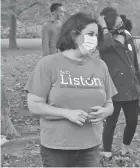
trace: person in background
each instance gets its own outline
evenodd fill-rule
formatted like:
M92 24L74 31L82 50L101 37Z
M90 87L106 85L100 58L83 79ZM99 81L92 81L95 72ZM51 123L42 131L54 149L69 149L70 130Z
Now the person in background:
M42 26L41 34L42 38L42 46L43 56L45 56L56 53L57 51L56 46L56 42L58 37L59 31L60 33L61 26L64 21L64 17L65 17L64 15L66 11L65 10L61 3L53 3L50 8L51 14L52 12L52 16L51 20L46 23Z
M125 26L125 30L126 30L130 33L131 32L133 27L132 22L130 19L129 20L125 14L120 14L120 16ZM117 15L117 10L115 8L111 7L107 7L103 9L102 12L103 13L107 13L105 14L110 13L116 13Z
M115 11L110 11L110 8L104 8L99 18L99 23L101 26L102 34L102 38L100 38L99 50L101 59L104 60L108 67L110 74L118 92L118 95L113 96L113 100L114 110L113 114L106 119L106 121L103 133L103 141L104 151L102 154L109 159L112 155L112 145L114 132L119 115L122 107L126 120L126 125L124 130L122 150L121 151L121 155L125 155L128 154L131 142L135 133L138 120L138 113L140 110L139 106L140 88L140 72L139 70L137 56L133 41L130 35L125 32L125 26L124 22L119 14ZM131 29L128 30L131 31Z
M57 47L60 51L60 52L43 58L40 60L32 73L24 89L28 92L28 105L29 109L32 114L40 115L41 141L40 152L44 168L45 167L100 167L100 161L99 146L102 141L102 124L104 118L112 114L113 110L113 106L111 98L117 93L108 71L106 64L100 59L92 58L90 53L94 53L98 44L98 28L97 21L84 13L78 13L72 16L63 24L57 43Z

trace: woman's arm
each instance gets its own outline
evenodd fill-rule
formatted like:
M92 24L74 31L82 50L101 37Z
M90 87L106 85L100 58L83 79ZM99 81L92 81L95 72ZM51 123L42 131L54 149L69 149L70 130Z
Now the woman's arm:
M52 120L55 119L53 120L60 119L64 119L64 111L66 111L66 109L57 108L49 105L47 103L46 105L46 100L33 94L29 93L28 92L27 101L29 110L32 114L41 116L43 118Z
M107 117L113 114L114 108L113 104L112 99L108 99L110 100L107 100L103 107L107 110L105 110L106 112L105 113L105 117Z
M82 110L76 110L66 109L54 107L50 105L46 104L46 100L33 94L29 93L28 92L27 100L29 109L32 114L41 116L43 118L49 120L55 120L66 119L72 122L82 126L85 122L87 118L88 114Z
M112 35L109 31L107 27L107 25L105 21L104 16L99 16L99 20L98 20L100 27L100 32L101 30L100 36L101 36L103 37L100 37L99 44L99 49L101 50L105 50L110 47L115 45L115 41Z

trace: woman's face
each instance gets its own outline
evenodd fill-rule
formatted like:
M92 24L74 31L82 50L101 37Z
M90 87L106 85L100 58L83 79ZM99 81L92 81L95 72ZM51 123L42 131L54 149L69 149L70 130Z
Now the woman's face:
M96 49L98 41L97 43L98 29L98 27L96 23L92 23L88 25L81 31L81 32L79 36L77 37L76 42L77 43L80 50L83 55L86 54L88 54L92 52Z
M78 39L78 43L83 43L84 41L84 35L93 36L98 36L98 27L96 23L92 23L88 25L80 32L82 33L78 36L77 41Z

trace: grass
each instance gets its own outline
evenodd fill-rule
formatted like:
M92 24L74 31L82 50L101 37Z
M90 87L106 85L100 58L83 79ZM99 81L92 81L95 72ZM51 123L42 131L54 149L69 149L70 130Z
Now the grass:
M39 121L38 118L24 114L23 113L22 109L26 109L27 108L26 97L26 93L22 91L30 74L33 69L38 61L42 58L40 50L34 50L36 49L30 50L30 49L14 51L4 50L2 48L2 81L4 84L7 97L9 101L10 109L10 116L13 122L17 129L23 127L24 125L28 125L31 129L32 128L39 125ZM119 155L119 151L121 147L122 137L124 126L125 120L124 122L124 117L122 114L119 119L119 120L115 134L114 139L113 147L115 155L112 161L103 161L102 164L103 166L118 167L122 167L120 166L127 167L132 166L136 167L140 166L140 125L138 125L136 133L131 146L131 158L125 157L127 158L120 158ZM39 146L38 146L32 142L32 143L27 144L20 149L21 152L22 150L22 156L18 158L15 158L9 148L7 148L7 154L10 153L10 158L9 155L4 155L3 167L7 165L12 166L18 167L35 166L41 166L41 162L39 156ZM17 165L17 160L20 160L18 164ZM22 134L23 137L26 134Z

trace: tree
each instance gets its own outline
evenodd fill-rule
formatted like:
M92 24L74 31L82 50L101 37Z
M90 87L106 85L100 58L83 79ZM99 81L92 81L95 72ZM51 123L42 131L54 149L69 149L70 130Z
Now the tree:
M16 49L18 48L16 40L16 31L17 23L17 19L20 19L20 17L24 11L28 10L34 6L37 5L41 5L40 1L26 0L2 0L2 16L6 16L7 15L9 16L9 20L10 24L9 25L10 29L9 34L9 49ZM7 12L7 13L5 12L6 10Z
M17 23L16 22L16 18L14 14L11 14L10 19L10 26L9 39L9 49L17 49L16 35L16 29Z

